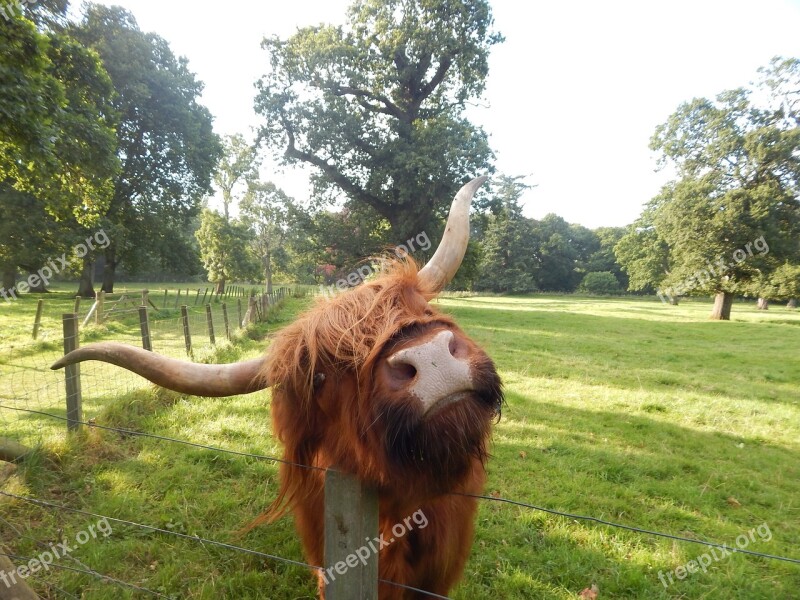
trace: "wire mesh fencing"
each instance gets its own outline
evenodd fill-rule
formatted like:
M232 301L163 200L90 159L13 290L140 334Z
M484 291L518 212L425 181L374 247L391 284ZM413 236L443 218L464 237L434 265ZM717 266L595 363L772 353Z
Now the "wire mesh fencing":
M142 347L167 356L189 360L198 360L211 355L219 345L225 343L246 325L266 318L273 307L292 291L287 288L280 288L269 294L256 295L244 288L234 287L225 295L182 290L177 294L149 294L146 290L109 295L100 292L94 301L45 302L54 306L42 311L43 301L39 301L33 322L34 340L11 330L0 336L0 374L3 382L0 391L0 426L5 433L0 438L13 434L13 441L31 447L64 434L53 427L51 421L36 413L46 413L62 417L68 417L67 390L70 371L50 369L52 365L70 348L91 342L112 341ZM92 361L81 365L78 383L82 413L88 420L93 418L110 400L146 387L150 384L137 375L103 362ZM72 315L70 330L66 329L66 315Z

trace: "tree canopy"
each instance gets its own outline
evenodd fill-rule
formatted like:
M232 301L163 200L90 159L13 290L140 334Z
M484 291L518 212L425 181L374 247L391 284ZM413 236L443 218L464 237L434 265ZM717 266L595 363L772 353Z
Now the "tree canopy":
M491 46L501 41L501 36L491 31L492 17L487 0L406 2L399 0L357 0L349 9L347 25L304 27L288 39L268 38L262 44L269 54L270 70L259 82L255 110L266 118L259 139L281 154L287 164L306 164L313 167L313 183L317 198L332 198L343 192L350 202L368 206L391 225L393 236L399 241L418 234L444 215L457 188L472 175L491 171L492 152L485 133L462 115L466 102L482 95L488 70L488 56Z
M651 141L651 149L660 152L660 164L673 164L678 177L663 187L660 194L651 200L643 214L617 246L617 256L629 273L631 289L640 289L648 285L661 288L669 295L712 294L717 296L716 318L728 319L733 294L763 295L765 283L783 262L800 260L800 201L800 133L797 96L800 92L800 61L775 58L769 67L762 69L762 89L771 93L765 105L757 102L755 91L743 88L723 92L714 99L698 98L680 105L665 123L658 127Z
M99 55L116 91L114 106L119 116L117 131L117 153L121 162L121 171L114 181L112 197L103 222L112 243L105 250L104 292L113 292L115 270L120 261L124 260L134 270L144 248L157 255L163 248L164 234L177 227L183 227L198 212L201 199L210 191L211 176L221 153L221 142L212 129L212 118L208 110L197 102L204 87L189 70L186 58L176 58L166 41L155 34L142 32L132 14L119 7L89 5L81 23L73 27L74 35Z

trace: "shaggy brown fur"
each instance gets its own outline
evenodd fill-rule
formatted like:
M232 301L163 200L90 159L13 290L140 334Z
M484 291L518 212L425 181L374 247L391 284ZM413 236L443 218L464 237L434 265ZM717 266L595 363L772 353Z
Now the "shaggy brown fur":
M502 399L501 385L492 361L456 325L453 320L427 303L435 294L421 286L413 261L393 261L378 279L319 304L281 332L270 348L264 375L272 385L272 410L274 429L285 448L284 459L295 463L337 469L354 474L362 482L379 490L380 531L389 540L392 526L421 509L430 523L424 529L416 528L379 553L380 578L445 595L461 575L471 547L476 500L448 492L480 493L484 484L487 443L492 419L498 415ZM465 399L424 417L419 401L404 390L389 389L382 374L386 357L400 348L422 343L443 329L449 329L467 350L477 390ZM272 519L291 508L309 564L323 566L323 508L324 472L282 464L280 493L265 519ZM414 593L381 583L380 598L386 600L414 598ZM325 594L320 580L320 596Z

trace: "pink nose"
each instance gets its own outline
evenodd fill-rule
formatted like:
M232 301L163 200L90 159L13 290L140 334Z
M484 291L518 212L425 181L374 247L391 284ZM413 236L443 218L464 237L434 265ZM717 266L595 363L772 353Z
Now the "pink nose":
M403 373L410 383L410 392L420 400L423 406L423 410L427 412L444 401L457 401L459 392L467 392L474 389L466 350L456 339L452 331L444 330L438 333L428 342L400 350L391 355L386 361L393 370Z

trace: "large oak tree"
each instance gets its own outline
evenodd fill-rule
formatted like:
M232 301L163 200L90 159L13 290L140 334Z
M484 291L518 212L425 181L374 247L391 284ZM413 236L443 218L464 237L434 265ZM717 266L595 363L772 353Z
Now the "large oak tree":
M349 201L366 206L390 223L395 243L430 229L433 222L444 215L455 191L467 179L491 170L492 154L484 132L464 118L465 104L483 94L487 72L490 47L503 39L491 30L493 19L487 0L358 0L349 8L347 25L305 27L287 39L269 38L262 43L269 55L271 69L257 84L256 110L266 118L259 136L268 146L281 152L287 164L303 164L313 167L312 179L317 198L331 198L344 193Z

